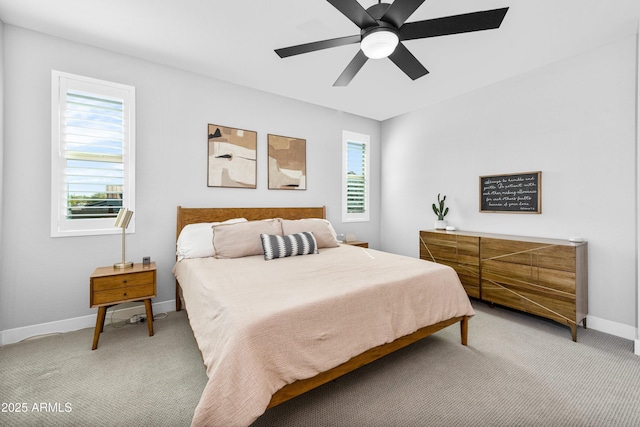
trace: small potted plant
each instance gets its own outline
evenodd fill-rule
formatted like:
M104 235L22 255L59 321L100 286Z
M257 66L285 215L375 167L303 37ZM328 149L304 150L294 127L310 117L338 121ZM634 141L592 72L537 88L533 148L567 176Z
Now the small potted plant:
M446 198L446 194L441 200L439 193L437 197L438 205L432 204L433 211L437 215L437 219L435 223L435 229L445 229L447 225L447 221L443 219L449 213L449 208L444 206Z

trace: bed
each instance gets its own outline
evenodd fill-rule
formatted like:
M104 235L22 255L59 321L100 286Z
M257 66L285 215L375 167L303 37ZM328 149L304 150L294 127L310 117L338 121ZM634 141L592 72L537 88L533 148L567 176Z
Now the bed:
M268 409L456 323L460 323L461 343L467 345L468 323L474 311L455 271L449 267L422 260L334 242L335 232L326 219L326 207L266 208L183 208L178 205L177 228L178 249L185 246L179 240L196 228L210 230L214 254L180 251L173 271L176 277L176 310L181 311L183 300L196 341L203 357L209 379L191 423L196 426L247 426ZM249 229L254 234L257 226L282 233L261 233L260 252L237 253L238 233ZM278 234L285 236L304 256L290 256L268 246L270 239L284 247ZM296 247L301 238L304 243Z

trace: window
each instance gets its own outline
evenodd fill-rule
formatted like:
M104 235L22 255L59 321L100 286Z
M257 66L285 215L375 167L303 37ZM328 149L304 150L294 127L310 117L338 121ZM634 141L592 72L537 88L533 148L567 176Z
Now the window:
M60 72L52 71L52 124L51 237L107 234L118 233L113 223L121 206L135 211L135 87L128 86ZM127 231L135 232L135 216Z
M347 131L343 131L343 155L342 178L343 197L342 218L343 222L369 221L369 136Z

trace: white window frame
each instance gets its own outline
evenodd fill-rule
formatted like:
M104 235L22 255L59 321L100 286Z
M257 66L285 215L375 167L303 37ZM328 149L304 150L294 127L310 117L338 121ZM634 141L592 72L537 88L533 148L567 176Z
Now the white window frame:
M66 214L67 207L64 196L66 159L63 137L63 118L66 101L66 94L68 89L75 89L94 94L123 100L124 108L124 149L122 158L124 171L123 192L123 206L135 212L135 87L63 72L52 70L52 124L51 189L51 237L79 236L113 234L122 233L121 229L114 226L115 218L67 219ZM130 233L135 233L135 214L125 232Z
M370 145L370 136L365 134L358 133L344 130L342 134L342 222L365 222L370 220L370 158L371 154ZM347 160L348 154L348 142L362 143L365 147L365 163L364 167L365 179L365 208L363 213L352 213L348 212L347 203L348 181L348 164Z

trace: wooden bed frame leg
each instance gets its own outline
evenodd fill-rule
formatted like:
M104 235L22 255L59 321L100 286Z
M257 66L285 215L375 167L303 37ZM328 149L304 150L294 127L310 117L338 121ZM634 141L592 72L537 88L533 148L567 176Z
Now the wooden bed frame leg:
M180 293L180 287L178 282L176 279L176 312L177 312L181 311L182 307Z
M461 341L462 345L466 346L468 341L468 328L469 316L464 316L460 323L461 333Z

